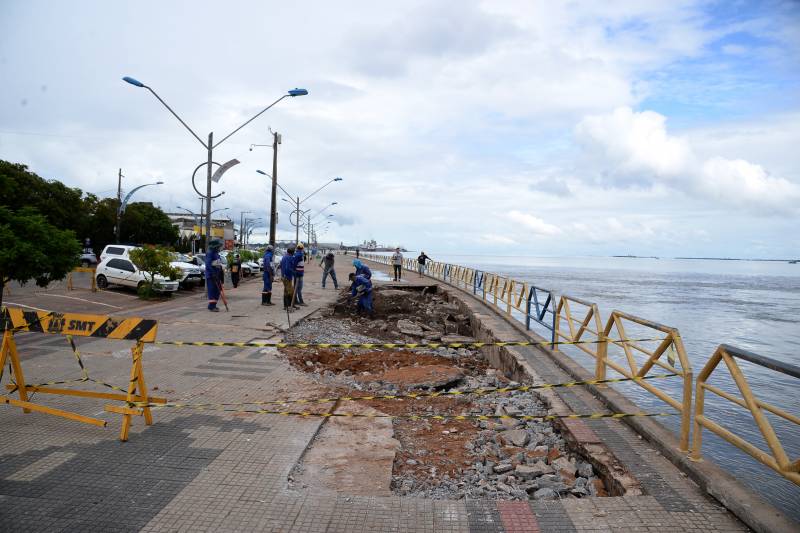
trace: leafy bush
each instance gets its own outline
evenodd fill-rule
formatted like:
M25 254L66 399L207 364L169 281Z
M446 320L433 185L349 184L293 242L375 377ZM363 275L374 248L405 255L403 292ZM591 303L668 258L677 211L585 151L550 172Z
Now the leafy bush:
M131 260L139 270L143 272L145 276L145 284L139 289L139 295L144 298L151 298L154 294L153 286L155 281L155 276L158 275L165 277L171 280L176 280L179 274L178 270L170 265L172 257L169 249L155 246L148 246L141 248L137 248L130 251L129 256Z

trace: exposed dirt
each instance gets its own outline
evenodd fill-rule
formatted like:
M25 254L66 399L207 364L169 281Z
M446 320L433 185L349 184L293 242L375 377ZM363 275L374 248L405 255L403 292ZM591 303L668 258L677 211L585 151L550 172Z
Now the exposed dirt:
M418 420L394 419L395 438L400 442L401 446L395 457L393 476L408 475L420 480L429 478L433 475L447 475L454 478L461 474L464 468L474 462L473 454L468 451L465 445L473 440L480 430L476 421L460 420ZM468 399L459 397L434 397L414 400L375 400L366 402L371 406L387 414L400 415L415 415L431 413L456 415L469 412L473 405Z
M564 441L550 423L541 422L408 419L408 415L517 414L544 414L548 409L534 393L496 396L452 395L407 399L366 400L359 402L343 402L336 411L347 412L365 405L387 414L402 416L391 420L395 438L400 445L394 458L391 487L396 493L434 498L485 497L508 499L549 499L603 495L602 483L593 474L591 467L568 453ZM409 391L443 391L502 386L511 383L501 373L489 366L480 350L463 348L383 349L338 349L288 348L280 350L296 369L316 375L340 396L389 396ZM377 287L375 293L375 318L358 317L352 304L338 303L330 316L312 319L298 325L287 340L316 342L365 343L388 342L398 343L449 342L448 336L472 336L469 318L443 296L429 291Z
M423 367L432 367L438 369L444 367L461 369L464 375L482 375L488 367L488 363L483 359L473 358L464 358L456 359L428 353L413 352L408 350L354 350L332 349L287 348L282 351L294 367L305 372L318 373L326 370L336 374L345 373L358 376L359 381L381 381L395 384L404 388L408 383L408 379L414 379L416 373L425 371Z

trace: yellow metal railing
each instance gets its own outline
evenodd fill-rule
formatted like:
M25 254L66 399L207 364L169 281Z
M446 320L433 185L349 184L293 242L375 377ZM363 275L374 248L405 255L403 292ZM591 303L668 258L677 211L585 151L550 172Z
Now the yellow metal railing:
M634 382L672 407L681 414L679 445L681 451L689 451L689 436L691 427L693 375L689 360L677 329L663 325L616 310L611 313L602 334L604 339L598 364L602 364L629 378L641 378L647 375L655 366L682 377L681 397L674 398L648 381L640 380ZM647 337L652 337L655 344L654 350L631 339L626 330L629 325L636 327L637 331ZM613 348L623 351L626 364L620 364L608 355L608 351Z
M734 359L744 352L730 347L720 347L705 367L694 388L692 368L678 330L620 311L614 311L604 320L597 305L571 296L564 295L559 298L553 317L553 350L558 351L558 343L570 344L595 360L595 379L606 379L609 368L629 379L679 412L681 416L679 446L682 451L688 451L693 418L692 403L695 395L693 456L700 458L703 428L709 429L795 482L800 478L800 459L791 463L761 410L766 410L800 425L800 418L753 398L744 376ZM515 310L530 318L531 285L496 274L440 262L430 262L427 266L427 275L472 292L477 297L510 317ZM750 410L770 448L771 456L704 416L703 399L706 389ZM721 360L725 361L744 399L736 398L705 381ZM681 377L682 385L678 393L671 393L641 379L657 368ZM390 262L388 256L364 254L369 259L386 264ZM417 269L416 259L405 261L407 269ZM749 354L760 361L765 359Z
M778 436L766 415L766 411L796 425L800 425L800 416L788 412L756 398L737 360L740 359L800 379L800 367L765 357L737 348L723 344L718 347L697 377L695 398L694 429L691 459L700 460L701 454L703 429L708 429L789 480L800 485L800 458L793 460L788 456ZM705 390L713 393L749 411L768 447L769 452L763 450L720 424L707 418L705 412ZM718 366L723 361L741 396L737 397L707 382Z
M595 303L564 295L560 297L555 316L555 340L567 343L584 342L573 346L595 359L595 379L606 379L607 367L630 379L645 377L655 367L659 367L684 379L680 398L675 398L648 381L636 379L634 382L681 413L680 442L681 451L688 451L691 423L692 385L692 370L681 339L677 329L666 326L619 311L613 311L604 325L598 307ZM631 338L627 331L629 326L636 328L637 334ZM654 348L643 345L641 338L649 339L648 343L656 343ZM558 351L558 343L553 348ZM616 354L621 361L617 361Z

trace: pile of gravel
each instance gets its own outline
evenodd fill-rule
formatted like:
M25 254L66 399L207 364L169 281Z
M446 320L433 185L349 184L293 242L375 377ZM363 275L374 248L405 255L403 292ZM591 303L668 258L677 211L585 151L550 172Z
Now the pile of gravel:
M568 452L564 438L547 422L512 420L481 421L479 435L464 446L475 461L472 465L462 469L460 476L438 475L433 469L425 479L412 475L395 475L392 486L397 494L435 499L488 498L507 500L548 500L597 496L602 484L590 464ZM473 414L546 414L547 410L543 403L531 392L516 392L503 395L475 396ZM468 378L462 388L489 387L506 385L497 379L495 371L489 371L485 379ZM423 450L416 459L407 459L414 464L425 464L425 454Z

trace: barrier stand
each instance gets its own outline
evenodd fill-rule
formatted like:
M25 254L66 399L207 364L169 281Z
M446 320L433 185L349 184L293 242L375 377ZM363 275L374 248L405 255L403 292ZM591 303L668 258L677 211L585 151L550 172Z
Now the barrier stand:
M21 407L25 413L37 411L105 428L107 421L30 402L28 393L38 393L95 398L125 402L126 407L109 404L103 407L105 411L123 415L120 437L121 442L127 440L132 416L143 416L147 425L152 425L151 407L129 407L139 402L163 404L168 400L148 395L142 364L144 343L153 343L156 339L157 321L139 318L118 318L101 315L28 311L18 308L4 308L0 314L0 325L3 331L2 347L0 347L0 369L4 368L7 358L10 363L13 374L13 382L5 386L11 393L18 392L19 399L0 394L0 402ZM110 340L131 340L136 342L131 350L132 362L127 389L112 388L121 392L102 392L51 387L52 384L30 385L26 383L14 336L15 331L39 332L44 334L106 338ZM83 378L75 381L82 382L90 380L84 371Z
M97 270L95 268L83 267L77 267L67 274L67 290L74 290L73 283L73 273L78 272L88 272L92 274L91 279L91 288L92 292L97 292L96 278L95 274Z

